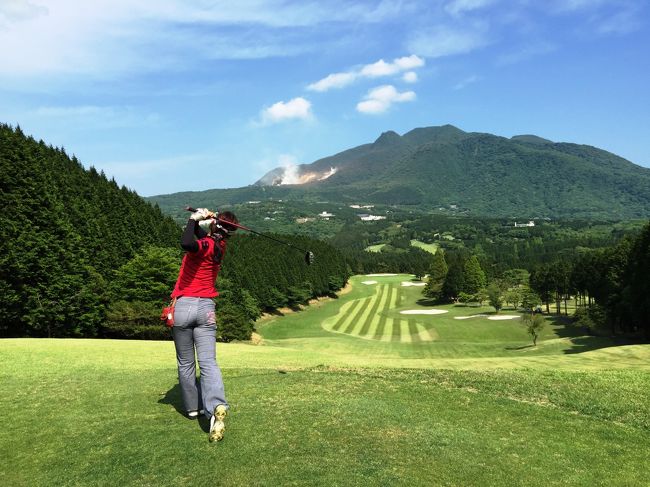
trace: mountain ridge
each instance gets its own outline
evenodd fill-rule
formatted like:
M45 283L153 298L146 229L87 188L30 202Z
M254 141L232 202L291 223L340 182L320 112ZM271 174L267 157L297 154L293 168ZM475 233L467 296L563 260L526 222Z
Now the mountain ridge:
M385 131L373 141L291 169L292 180L286 178L287 170L282 168L272 170L251 186L228 190L209 190L226 204L241 202L241 196L248 195L255 199L267 197L326 199L343 203L351 202L396 205L414 205L432 209L454 205L473 215L505 216L514 214L569 218L602 217L616 219L645 218L650 216L650 169L639 166L619 156L592 146L552 141L531 134L519 135L509 138L482 132L466 132L452 125L416 128L401 135L391 130ZM160 195L151 198L161 204L167 197Z

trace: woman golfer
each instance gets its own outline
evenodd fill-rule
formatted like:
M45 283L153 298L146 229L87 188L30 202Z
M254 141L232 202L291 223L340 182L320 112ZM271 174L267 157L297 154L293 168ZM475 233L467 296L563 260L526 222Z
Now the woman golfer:
M183 258L178 278L171 298L177 298L174 311L173 337L175 345L179 379L185 409L189 418L197 418L201 409L210 421L209 441L218 441L223 438L225 430L224 420L228 411L221 371L216 362L216 335L215 304L213 300L218 294L215 283L226 248L226 242L230 232L237 230L227 222L239 223L232 212L219 213L217 221L214 214L204 207L193 212L181 238L181 247L187 252ZM195 354L198 359L200 371L200 382L196 379ZM198 223L203 220L207 222L206 231Z

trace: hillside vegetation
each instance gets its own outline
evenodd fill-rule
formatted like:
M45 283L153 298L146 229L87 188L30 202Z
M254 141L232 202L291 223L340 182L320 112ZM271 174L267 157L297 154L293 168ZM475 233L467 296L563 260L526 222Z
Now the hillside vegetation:
M374 143L362 145L299 167L300 174L323 174L336 167L336 173L324 180L300 185L271 185L282 180L282 169L273 170L252 186L235 189L217 189L200 192L163 195L152 197L168 213L192 200L198 202L210 201L212 205L237 204L252 200L280 199L403 205L430 209L456 207L468 214L477 216L628 219L650 217L650 169L641 167L611 153L594 147L568 143L556 143L530 135L507 138L481 133L468 133L450 125L415 129L401 136L394 132L385 132Z
M180 228L156 206L144 200L133 191L118 184L93 168L86 170L74 156L69 156L63 148L54 148L24 135L20 129L0 124L0 172L2 184L0 195L0 274L0 292L4 298L0 301L0 336L26 335L45 336L91 336L96 334L109 301L108 290L113 271L146 246L168 247L175 245L180 236Z
M167 303L177 277L182 256L179 244L181 227L156 206L92 168L86 170L74 156L69 156L63 148L54 148L24 135L20 129L0 124L0 173L2 184L0 195L0 288L3 298L0 302L0 336L91 337L167 339L171 336L159 319L162 306ZM254 321L265 310L285 306L297 307L316 297L333 293L344 285L349 274L343 257L330 245L308 238L284 237L294 245L311 250L317 255L315 265L307 266L302 253L270 241L243 235L232 239L225 257L219 283L219 340L250 339Z

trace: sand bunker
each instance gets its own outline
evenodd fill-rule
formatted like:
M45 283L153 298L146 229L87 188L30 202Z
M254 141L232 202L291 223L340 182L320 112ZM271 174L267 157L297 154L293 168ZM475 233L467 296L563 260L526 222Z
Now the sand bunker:
M454 319L461 320L479 317L486 317L489 315L483 314L475 314L477 315L461 316L454 317Z
M405 287L412 286L424 286L427 284L424 282L415 282L405 281L400 284Z
M400 314L411 315L434 315L448 313L448 310L430 309L428 310L405 310L400 312Z
M395 276L399 274L389 273L379 273L377 274L368 274L365 276L370 277L378 277L391 276Z
M363 281L362 284L370 285L375 284L377 284L377 281L371 280L367 281Z
M487 319L492 320L506 320L517 319L521 317L518 315L497 315L495 316L491 316Z

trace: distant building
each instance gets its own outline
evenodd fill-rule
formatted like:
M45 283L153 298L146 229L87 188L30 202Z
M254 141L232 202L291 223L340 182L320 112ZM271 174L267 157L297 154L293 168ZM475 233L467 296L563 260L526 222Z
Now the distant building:
M251 204L258 204L261 202L259 201L249 201L246 203Z
M363 221L370 221L383 220L387 218L385 216L381 216L366 214L358 214L360 215L356 215Z
M527 223L523 223L519 224L516 222L515 221L514 226L515 228L522 227L534 227L535 225L534 220L533 222L532 220Z
M295 220L297 224L302 224L314 221L316 219L314 218L310 218L306 217L304 218L298 218Z
M319 214L318 215L318 216L327 220L329 220L329 218L334 216L334 214L329 213L325 211L324 211Z

